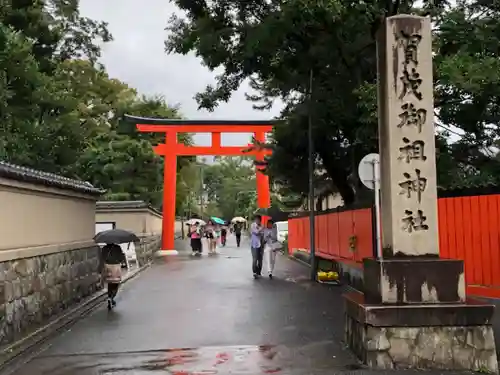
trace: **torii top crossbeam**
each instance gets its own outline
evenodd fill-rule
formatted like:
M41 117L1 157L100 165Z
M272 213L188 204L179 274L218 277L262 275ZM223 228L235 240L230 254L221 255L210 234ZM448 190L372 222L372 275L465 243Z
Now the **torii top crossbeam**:
M181 133L206 133L210 132L212 136L212 142L211 146L188 146L177 143L175 147L176 154L179 156L196 155L218 155L222 156L249 155L261 156L271 154L269 150L262 149L253 151L248 149L253 145L239 146L221 146L221 133L253 133L255 138L259 142L265 142L265 134L271 131L276 121L269 121L253 120L249 121L233 120L192 120L148 118L126 115L125 118L130 121L136 122L137 129L141 132L158 132L174 134ZM168 141L164 144L155 147L155 152L159 155L166 155L166 152L171 152L171 146Z

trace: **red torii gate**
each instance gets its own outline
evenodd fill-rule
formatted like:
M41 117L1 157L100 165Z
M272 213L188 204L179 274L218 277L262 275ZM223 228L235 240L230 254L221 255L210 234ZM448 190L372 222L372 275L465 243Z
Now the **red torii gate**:
M158 132L165 133L165 143L154 146L155 153L165 157L164 166L163 214L162 231L162 249L165 254L175 253L174 244L175 227L177 156L188 156L211 155L227 156L248 155L255 156L257 161L264 161L264 156L269 155L272 151L261 148L256 148L251 144L244 146L221 146L221 133L253 133L256 141L263 144L266 139L266 134L272 130L274 122L270 121L191 120L152 118L147 118L125 115L126 120L136 123L137 129L141 132ZM257 204L259 208L269 208L271 203L268 177L257 168L256 178L257 182ZM178 142L177 133L211 133L211 146L187 146Z

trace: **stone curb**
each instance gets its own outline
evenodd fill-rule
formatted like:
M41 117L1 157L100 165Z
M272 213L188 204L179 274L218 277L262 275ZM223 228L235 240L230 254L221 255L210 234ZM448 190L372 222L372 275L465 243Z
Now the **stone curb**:
M305 266L310 268L311 266L309 262L302 258L308 258L309 256L310 255L306 252L298 250L297 250L292 253L293 254L288 254L288 258L297 262Z
M0 355L0 371L13 362L22 355L34 347L52 338L63 329L73 324L90 313L103 302L106 300L107 293L105 287L103 289L86 298L85 300L49 322L23 338L4 348ZM124 277L122 284L134 278L151 265L151 263L149 263L131 272Z
M289 259L299 263L304 266L310 268L310 264L292 255L288 255L288 257Z

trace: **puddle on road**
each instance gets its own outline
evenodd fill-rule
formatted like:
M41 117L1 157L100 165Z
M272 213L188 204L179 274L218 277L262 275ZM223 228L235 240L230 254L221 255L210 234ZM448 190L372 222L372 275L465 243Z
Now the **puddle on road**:
M345 368L356 365L331 355L333 348L331 342L319 342L313 345L309 344L302 347L292 348L271 345L189 348L141 352L113 353L101 353L76 355L39 357L14 375L30 375L36 373L56 375L90 375L98 374L129 375L133 374L164 373L175 375L183 375L258 374L276 374L280 375L299 374L322 374L327 370Z
M153 371L167 372L173 375L191 375L234 374L276 374L281 372L281 367L273 363L277 353L274 346L256 346L254 347L216 348L180 349L167 350L155 358L145 359L139 363L118 365L100 369L100 374L126 374L131 373Z

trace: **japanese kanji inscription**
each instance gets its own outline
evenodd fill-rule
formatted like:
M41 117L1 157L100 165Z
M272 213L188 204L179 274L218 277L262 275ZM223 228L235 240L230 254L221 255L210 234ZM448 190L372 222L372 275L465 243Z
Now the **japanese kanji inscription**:
M421 140L416 140L412 142L407 138L403 136L402 142L405 145L399 148L400 153L399 160L403 160L407 163L409 163L413 160L419 160L424 161L428 158L425 155L425 143Z
M422 194L425 190L427 183L427 179L421 176L421 172L419 169L415 169L415 175L413 178L410 173L403 173L405 180L399 183L399 185L402 189L400 193L406 195L407 198L412 198L414 194L417 199L418 203L421 203Z
M381 165L381 199L382 235L383 247L392 249L392 253L401 253L407 255L439 255L437 224L437 196L433 112L432 49L430 18L407 15L399 15L386 19L377 44L379 79L379 134Z

